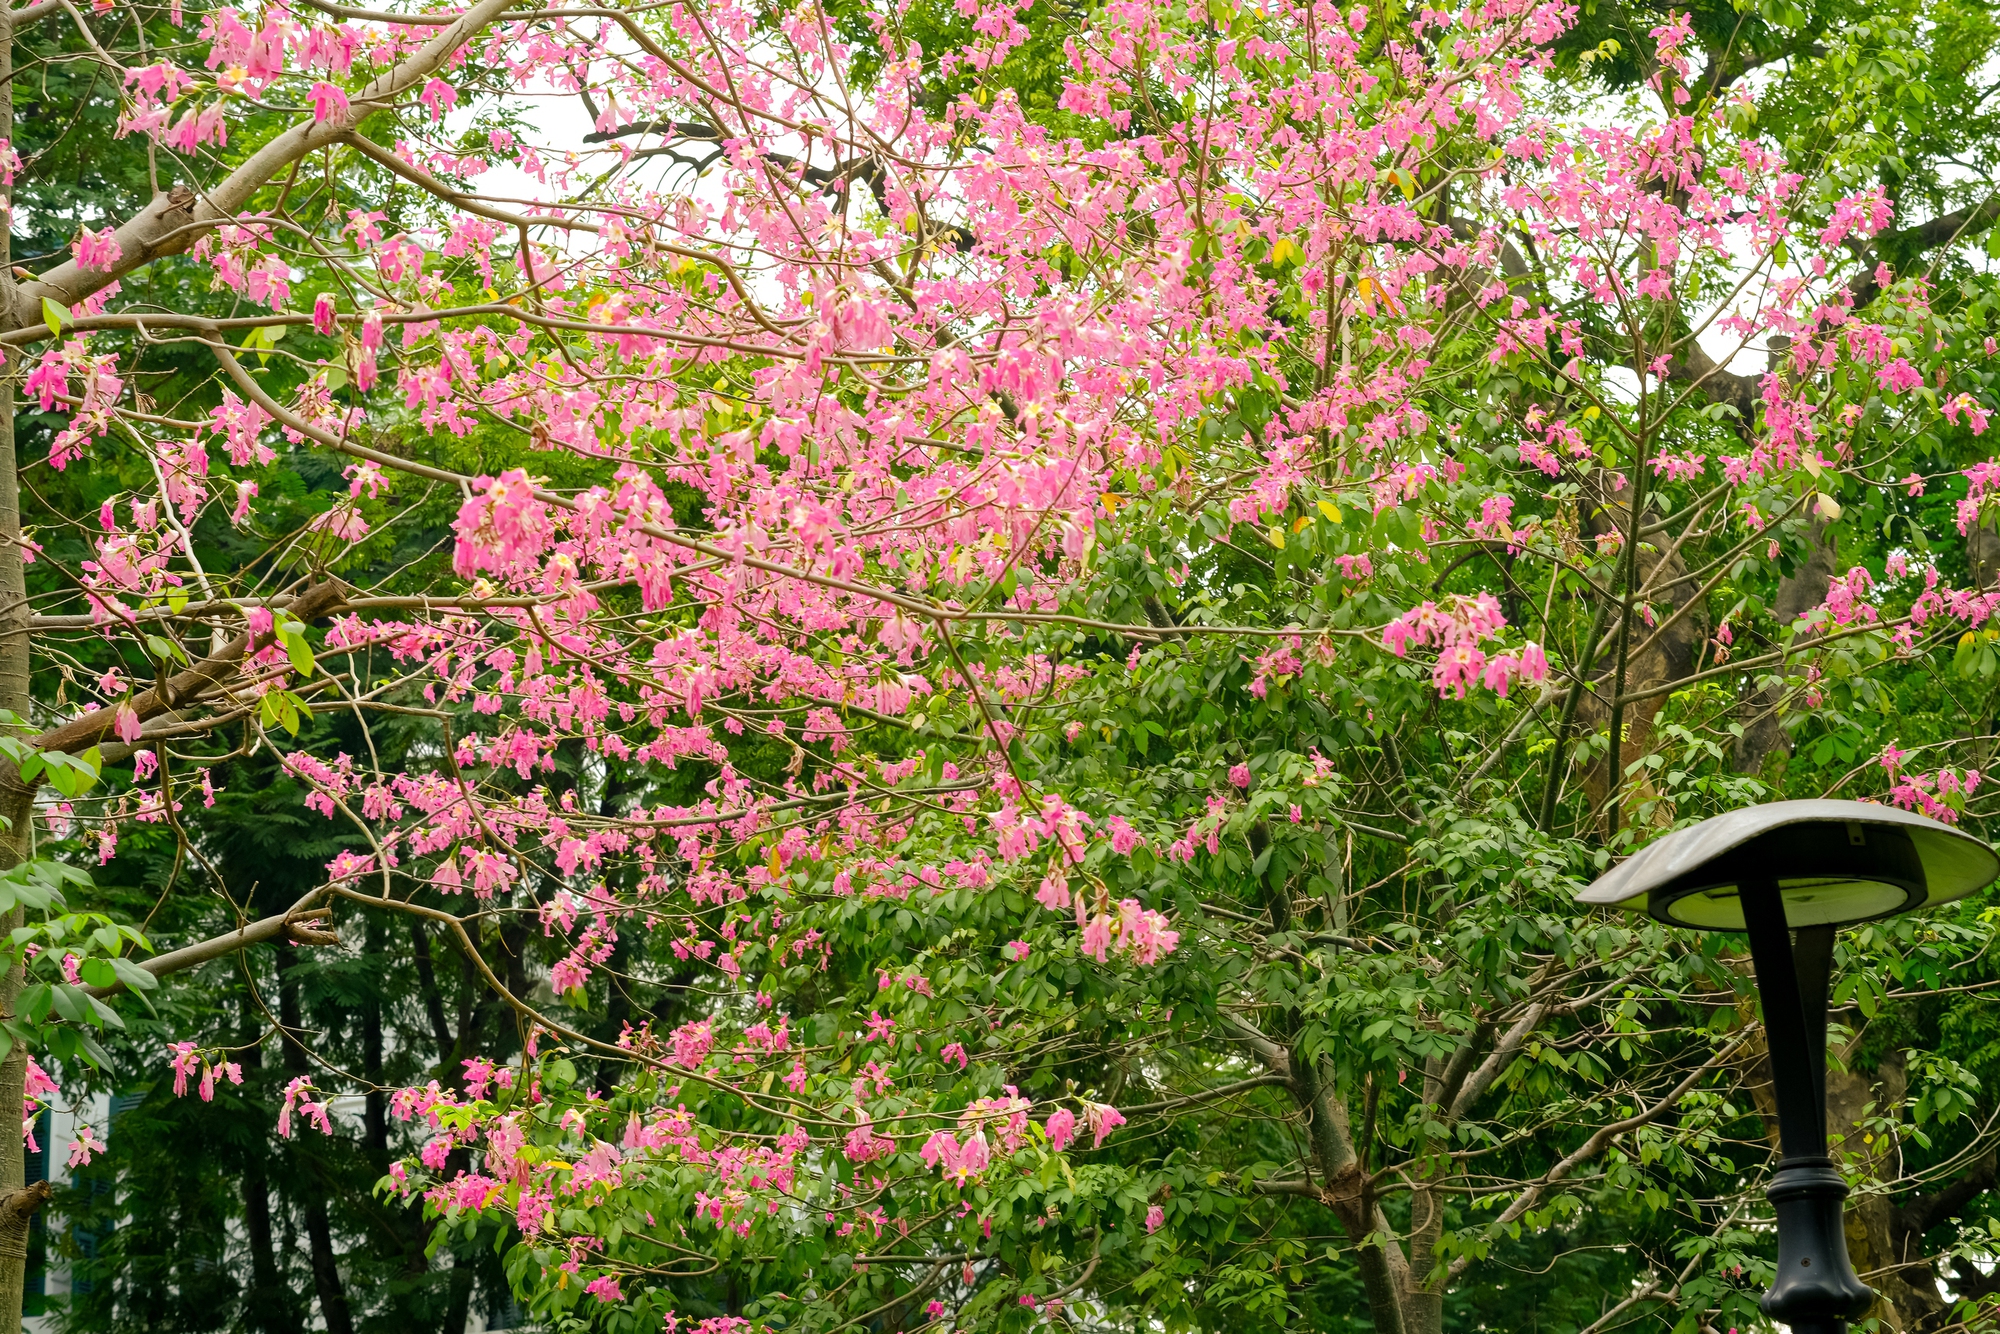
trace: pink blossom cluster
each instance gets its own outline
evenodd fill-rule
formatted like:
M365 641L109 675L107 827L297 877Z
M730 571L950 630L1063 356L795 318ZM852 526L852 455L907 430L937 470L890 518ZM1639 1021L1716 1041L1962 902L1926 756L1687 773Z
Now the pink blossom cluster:
M1441 694L1464 700L1469 685L1483 684L1504 698L1515 681L1521 678L1537 685L1546 679L1550 668L1539 644L1530 640L1519 652L1504 651L1488 656L1482 644L1502 631L1506 622L1496 599L1489 592L1470 597L1452 597L1442 603L1427 601L1391 621L1382 632L1383 646L1398 657L1406 656L1412 645L1439 649L1432 680Z
M199 1066L198 1092L202 1102L212 1101L218 1080L224 1078L234 1085L242 1085L243 1079L240 1064L226 1059L226 1053L219 1051L203 1051L191 1040L169 1044L169 1064L174 1077L173 1090L176 1097L186 1096L189 1079Z

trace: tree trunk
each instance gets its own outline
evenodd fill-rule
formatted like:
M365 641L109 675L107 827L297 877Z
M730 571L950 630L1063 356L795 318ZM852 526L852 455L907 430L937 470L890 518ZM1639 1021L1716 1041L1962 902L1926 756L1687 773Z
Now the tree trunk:
M1867 1315L1879 1321L1882 1331L1915 1331L1948 1309L1938 1290L1934 1270L1920 1250L1914 1255L1899 1254L1895 1201L1889 1196L1863 1190L1850 1199L1844 1223L1851 1259L1858 1274L1878 1292L1878 1299ZM1873 1078L1851 1070L1828 1069L1826 1097L1832 1153L1856 1155L1868 1176L1878 1180L1898 1175L1893 1139L1879 1135L1871 1145L1859 1123L1866 1111L1898 1106L1906 1095L1906 1080L1902 1053L1887 1055Z
M1350 1239L1358 1244L1356 1260L1376 1334L1420 1334L1409 1322L1407 1307L1410 1290L1408 1262L1401 1247L1392 1242L1361 1244L1370 1234L1393 1235L1378 1203L1365 1188L1365 1171L1355 1152L1347 1106L1315 1061L1303 1059L1295 1051L1289 1063L1294 1093L1305 1112L1310 1142L1323 1182L1322 1199L1333 1211Z
M330 1232L330 1223L323 1195L314 1192L303 1210L309 1239L311 1265L324 1323L329 1334L353 1334L353 1323L339 1272Z
M1825 601L1837 561L1837 537L1826 523L1816 520L1809 525L1804 559L1795 565L1793 574L1780 580L1771 613L1781 628ZM1769 687L1743 701L1743 734L1736 745L1735 767L1740 773L1762 773L1772 756L1789 757L1791 740L1783 728L1780 708L1784 694L1781 688Z
M0 707L25 719L30 716L30 650L24 565L22 561L19 489L14 433L14 360L9 356L0 385ZM18 1334L24 1301L28 1235L33 1211L48 1194L46 1187L32 1200L26 1192L24 1142L19 1132L0 1133L0 1199L22 1207L0 1208L0 1334ZM0 775L0 867L11 867L28 856L34 792L19 782L12 765L5 765ZM13 129L12 17L0 15L0 139L11 140ZM0 1110L22 1107L28 1051L16 1044L0 1062ZM0 299L11 305L14 283L11 274L11 190L0 191ZM0 974L0 1015L11 1017L25 977L18 965ZM24 912L18 908L0 920L0 930L11 930L24 922Z
M473 1264L463 1253L456 1255L449 1279L449 1300L445 1316L439 1334L458 1334L466 1327L475 1274Z
M330 1334L353 1334L352 1318L338 1270L322 1182L312 1179L317 1175L306 1155L295 1147L305 1184L305 1199L302 1211L307 1228L311 1266L324 1324ZM298 984L293 972L297 965L296 946L287 940L279 943L280 1019L285 1030L281 1042L287 1068L298 1074L311 1073L308 1053L295 1035L303 1026Z
M1990 520L1984 520L1970 528L1966 536L1966 554L1972 582L1976 589L1988 589L2000 582L2000 531L1996 531Z
M266 1145L261 1136L246 1155L242 1186L246 1238L251 1258L251 1286L245 1296L243 1309L247 1328L262 1334L296 1334L302 1327L288 1290L280 1277L276 1263L268 1179L264 1168ZM259 1024L247 994L245 998L245 1028L249 1044L242 1050L241 1063L252 1080L263 1065L263 1048L256 1040Z
M1625 686L1627 692L1655 687L1689 676L1707 629L1702 609L1694 608L1654 639L1654 631L1688 603L1700 589L1681 554L1670 549L1674 534L1670 530L1640 540L1634 567L1635 585L1644 592L1637 602L1630 634L1634 652L1626 665ZM1620 749L1622 767L1627 768L1650 751L1653 724L1672 696L1657 695L1628 704L1623 712L1624 743ZM1630 492L1612 493L1600 485L1595 496L1587 495L1581 505L1584 531L1594 536L1622 534L1628 525ZM1616 679L1614 665L1601 657L1602 667L1593 671L1595 691L1583 695L1576 715L1588 728L1605 729L1612 715L1609 694ZM1612 788L1608 757L1598 757L1583 774L1582 784L1594 811L1602 810ZM1650 784L1640 778L1629 795L1634 817L1651 794ZM1650 608L1653 614L1650 624L1636 608ZM1649 505L1642 518L1655 522L1655 513Z
M362 1011L363 1041L363 1072L369 1086L365 1096L364 1137L376 1170L386 1170L388 1159L387 1099L383 1084L383 1035L381 995L379 989L371 989ZM379 966L387 953L385 935L379 916L371 914L366 922L365 949L369 959Z

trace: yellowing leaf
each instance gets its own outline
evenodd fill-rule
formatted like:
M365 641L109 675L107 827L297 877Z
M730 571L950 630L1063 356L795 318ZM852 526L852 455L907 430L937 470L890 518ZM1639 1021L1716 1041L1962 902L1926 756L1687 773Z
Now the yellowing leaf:
M1816 495L1815 507L1818 513L1829 521L1836 521L1841 517L1842 509L1834 499L1822 491Z
M1272 525L1265 533L1266 540L1277 549L1282 550L1286 547L1285 533L1281 525Z
M1270 261L1274 266L1281 265L1300 256L1300 248L1287 236L1278 240L1271 250Z
M1595 420L1601 415L1599 407L1592 405L1585 408L1582 414L1583 418L1587 420Z
M1322 499L1317 502L1317 507L1320 513L1330 521L1337 524L1342 522L1341 512L1337 506L1329 500Z
M1311 517L1302 515L1295 520L1292 526L1292 532L1297 533L1303 530L1311 521Z
M768 869L770 876L774 881L781 878L783 870L777 847L774 843L769 850Z

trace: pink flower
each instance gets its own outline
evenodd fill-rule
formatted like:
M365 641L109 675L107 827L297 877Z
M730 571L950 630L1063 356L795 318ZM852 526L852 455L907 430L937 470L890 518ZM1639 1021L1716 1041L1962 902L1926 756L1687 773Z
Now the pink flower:
M1045 1126L1045 1132L1052 1147L1058 1152L1064 1151L1068 1143L1076 1136L1076 1117L1067 1108L1060 1108L1049 1116Z
M945 1180L962 1186L979 1176L990 1166L991 1156L983 1131L977 1130L961 1145L949 1131L934 1132L919 1152L926 1165L940 1168Z
M1241 789L1249 789L1252 780L1249 766L1245 763L1241 763L1234 766L1229 770L1228 779L1235 786Z
M1115 1107L1101 1104L1086 1103L1085 1124L1093 1136L1093 1149L1100 1147L1113 1130L1126 1123L1126 1119Z
M1164 1224L1164 1208L1159 1205L1153 1205L1147 1211L1144 1222L1145 1230L1149 1235L1155 1232Z
M954 1042L942 1048L939 1054L941 1062L948 1065L955 1061L962 1072L968 1067L969 1059L962 1044Z
M349 111L349 100L343 89L324 81L317 81L312 86L310 96L316 122L323 122L347 116Z
M86 1124L80 1126L78 1134L69 1145L68 1166L72 1168L88 1165L96 1154L106 1152L107 1146L97 1138L93 1127Z
M281 1137L290 1138L292 1134L292 1116L295 1109L310 1120L325 1134L332 1135L328 1104L324 1101L316 1101L308 1096L315 1091L308 1076L298 1076L289 1082L284 1092L284 1100L278 1117L277 1128Z
M618 1277L614 1275L604 1275L594 1280L585 1287L585 1292L603 1303L622 1302L624 1298L620 1290Z
M337 327L335 298L332 292L321 292L315 298L312 316L314 330L323 335L332 335Z
M443 119L446 111L455 105L458 96L455 88L440 79L431 78L419 96L419 101L432 111L433 119L439 121Z
M176 1097L185 1096L189 1079L199 1062L196 1054L197 1046L193 1041L170 1044L170 1067L174 1075L173 1091Z
M712 1026L707 1020L685 1023L674 1030L671 1035L673 1049L673 1064L684 1069L693 1070L700 1067L713 1045L714 1037Z
M202 1075L198 1091L203 1102L212 1102L218 1076L227 1077L234 1085L241 1085L243 1081L240 1064L233 1062L213 1064L204 1061Z
M60 963L60 968L64 981L72 986L82 984L79 971L81 960L73 953L65 953Z
M1105 962L1111 943L1111 918L1104 914L1096 914L1085 927L1082 936L1082 950L1101 963Z
M122 256L122 249L115 237L115 230L108 226L97 232L82 228L78 238L72 245L72 252L79 267L87 269L94 268L108 271L115 267Z
M1031 954L1031 946L1025 941L1016 940L1010 942L1004 947L1011 955L1015 962L1025 961Z
M1543 683L1548 677L1550 668L1543 649L1538 642L1530 641L1524 648L1520 656L1519 667L1522 678L1536 684Z

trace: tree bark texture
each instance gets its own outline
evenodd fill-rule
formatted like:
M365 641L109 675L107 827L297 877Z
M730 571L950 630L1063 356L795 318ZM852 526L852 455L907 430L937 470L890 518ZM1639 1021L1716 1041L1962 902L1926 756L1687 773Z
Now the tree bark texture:
M1669 532L1640 538L1634 559L1634 583L1640 591L1634 603L1634 622L1629 629L1633 651L1625 666L1624 687L1628 692L1651 688L1689 676L1708 626L1699 607L1669 623L1701 590L1681 554L1670 546ZM1672 697L1664 694L1626 704L1622 712L1624 739L1619 749L1625 769L1650 752L1654 724ZM1629 501L1601 486L1581 499L1583 530L1593 538L1623 533L1628 527ZM1615 667L1608 663L1594 675L1594 690L1583 695L1577 712L1586 727L1595 730L1607 727L1613 712L1609 696L1616 683ZM1600 756L1582 774L1582 784L1594 811L1603 809L1611 790L1611 772L1607 757ZM1629 795L1635 813L1652 794L1649 785L1641 778ZM1641 529L1657 520L1649 509L1642 517ZM1650 608L1651 622L1640 611ZM1665 626L1663 633L1654 634L1655 626Z
M1808 526L1806 557L1795 565L1792 575L1781 579L1771 610L1778 625L1785 626L1824 602L1837 565L1837 536L1826 522L1815 520ZM1733 762L1740 773L1762 773L1773 756L1788 757L1791 749L1790 738L1783 726L1783 690L1769 686L1743 700L1741 719L1745 730L1737 745Z
M26 720L30 715L30 650L14 426L14 379L19 363L10 357L0 372L0 707ZM16 1130L0 1134L0 1236L0 1334L18 1334L24 1303L28 1236L33 1213L50 1194L46 1181L33 1191L25 1187L24 1137ZM30 853L33 794L10 763L0 767L0 870L17 864ZM11 140L13 132L13 24L10 16L0 15L0 138ZM14 1043L0 1064L0 1110L23 1106L27 1050ZM11 271L11 189L0 195L0 301L16 296ZM22 968L13 965L0 974L0 1014L11 1018L24 983ZM25 914L19 906L0 920L0 931L21 926Z

